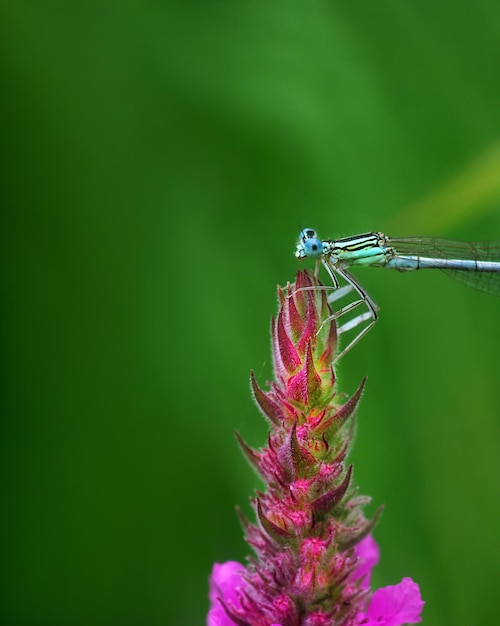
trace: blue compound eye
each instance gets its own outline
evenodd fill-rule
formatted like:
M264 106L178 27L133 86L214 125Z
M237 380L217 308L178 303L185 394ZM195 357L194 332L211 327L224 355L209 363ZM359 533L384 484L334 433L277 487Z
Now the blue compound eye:
M303 242L304 242L308 239L314 238L314 239L318 238L316 233L313 229L307 228L301 231L299 236L299 240Z
M314 237L311 237L304 240L303 244L304 252L305 256L311 258L316 258L320 257L323 253L323 243L318 239Z

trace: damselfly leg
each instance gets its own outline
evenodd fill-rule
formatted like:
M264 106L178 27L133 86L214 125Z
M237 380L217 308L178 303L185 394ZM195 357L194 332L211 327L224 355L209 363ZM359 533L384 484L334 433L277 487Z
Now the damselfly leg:
M334 284L334 290L328 294L327 299L334 311L332 318L337 319L354 310L363 304L366 308L365 311L347 320L337 327L337 334L340 335L357 328L357 334L351 339L346 347L335 357L334 362L338 361L360 341L374 325L378 318L378 306L352 275L348 271L337 266L332 265L327 258L322 260L322 263L330 276ZM358 298L351 302L336 310L335 303L354 292ZM337 274L342 278L345 284L341 286L336 275Z
M334 285L321 285L301 288L301 290L327 290L327 300L332 309L332 315L322 322L322 326L328 322L335 320L337 324L337 335L341 335L356 330L356 334L350 339L346 347L341 350L335 357L334 362L336 362L346 354L371 328L378 318L378 307L370 296L347 270L331 265L326 258L317 263L315 275L317 277L321 263L325 267ZM358 313L360 307L364 308L363 312ZM359 314L348 315L353 312Z

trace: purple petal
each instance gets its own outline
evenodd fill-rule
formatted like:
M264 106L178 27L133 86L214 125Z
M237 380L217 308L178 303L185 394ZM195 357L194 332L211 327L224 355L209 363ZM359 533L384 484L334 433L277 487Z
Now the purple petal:
M233 607L240 608L240 602L238 597L237 590L244 584L241 574L245 567L239 563L231 561L221 564L214 564L210 581L210 588L209 597L211 605L207 619L207 626L234 626L233 622L228 616L219 599L223 600L228 605L232 605Z
M360 562L353 574L354 580L361 579L361 585L364 589L370 587L371 570L379 562L379 549L377 544L370 534L356 545L355 550L356 555L360 560Z
M364 621L360 620L359 624L366 626L401 626L405 624L414 623L421 621L421 614L424 604L422 600L418 585L410 578L405 578L398 585L390 586L376 590L373 595Z

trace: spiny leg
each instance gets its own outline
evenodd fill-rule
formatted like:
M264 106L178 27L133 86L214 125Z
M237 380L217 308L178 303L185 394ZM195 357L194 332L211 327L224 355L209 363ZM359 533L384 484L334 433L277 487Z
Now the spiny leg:
M335 356L334 363L339 360L358 343L363 336L369 331L378 319L377 312L378 308L376 304L368 294L348 271L337 266L333 267L324 260L324 264L329 274L336 272L348 283L345 287L349 286L357 292L361 299L352 303L338 312L343 315L344 309L351 310L358 306L359 304L364 303L368 310L345 323L338 329L338 333L341 334L355 328L366 321L371 320L371 322L361 330L339 354ZM345 296L351 289L346 289L344 294ZM336 301L338 298L332 296L332 301ZM335 313L333 317L339 317Z

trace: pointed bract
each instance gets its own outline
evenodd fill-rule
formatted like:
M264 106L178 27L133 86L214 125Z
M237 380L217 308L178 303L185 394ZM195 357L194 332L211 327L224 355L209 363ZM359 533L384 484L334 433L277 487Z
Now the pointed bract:
M330 490L314 500L311 504L312 509L316 516L320 515L322 516L332 511L340 502L345 495L349 486L352 472L352 464L348 469L345 477L342 483L337 487Z
M307 451L307 449L300 445L297 436L297 428L295 423L290 432L289 442L291 458L292 459L295 471L295 477L303 476L307 475L308 470L315 466L315 461L314 455Z
M279 403L275 402L270 395L263 392L256 380L253 372L251 372L251 387L254 399L261 411L263 415L276 425L280 424L283 418L283 413Z
M266 533L273 539L279 543L283 543L284 541L292 536L289 532L279 526L268 519L263 513L261 501L257 497L256 503L256 507L257 515L258 519Z
M288 374L293 374L301 364L300 356L297 350L289 336L285 328L283 317L284 317L283 310L280 310L275 326L276 332L276 343L279 359L279 363L283 365L279 374L280 377L284 377Z
M235 435L240 447L246 458L252 467L265 479L265 473L261 466L261 456L249 446L242 438L236 430Z
M308 406L316 401L321 397L322 391L322 380L316 370L312 350L311 343L309 342L306 349L305 356L301 369L297 373L290 376L287 385L287 396L293 401Z

